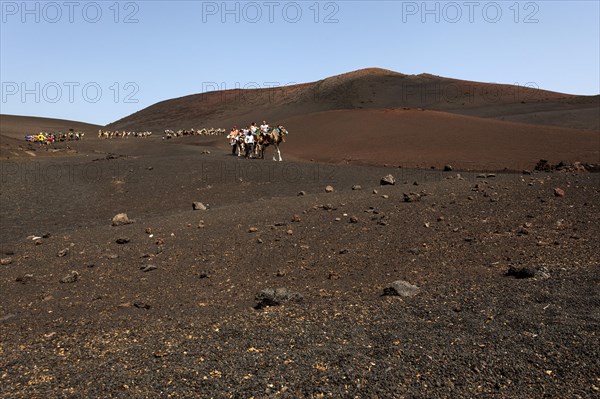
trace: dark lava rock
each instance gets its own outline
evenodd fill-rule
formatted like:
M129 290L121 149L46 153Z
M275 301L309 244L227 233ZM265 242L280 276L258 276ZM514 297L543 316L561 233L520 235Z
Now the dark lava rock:
M256 299L257 303L255 307L256 309L260 309L269 306L276 306L281 305L288 302L299 302L303 301L303 296L298 293L290 291L285 288L278 288L276 289L268 288L262 290L256 295Z
M448 172L453 170L453 167L450 165L445 165L444 167L444 171L447 171Z
M511 265L508 270L505 274L505 276L515 277L516 279L537 278L549 278L550 276L549 272L547 268L542 266L537 268L527 267L522 267L518 268Z
M63 277L60 281L60 283L73 283L77 281L79 277L79 273L76 271L71 271L67 276Z
M413 285L406 281L399 280L393 282L390 287L385 288L383 295L386 296L395 296L410 297L414 296L419 293L420 289L418 286Z
M116 240L116 243L119 244L126 244L130 242L130 239L128 238L120 238Z
M395 185L396 183L396 181L394 177L390 174L387 175L381 178L380 183L380 185Z
M151 306L148 304L144 302L140 301L137 301L133 303L133 306L140 309L150 309Z
M23 274L25 275L18 276L15 281L20 283L25 284L28 282L33 280L34 279L34 275L32 274Z

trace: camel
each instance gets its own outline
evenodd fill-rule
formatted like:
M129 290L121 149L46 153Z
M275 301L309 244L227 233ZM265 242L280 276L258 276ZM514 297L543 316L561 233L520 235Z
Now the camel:
M265 134L259 133L257 140L257 146L259 155L261 159L264 159L264 154L265 150L269 145L273 145L278 157L278 161L282 161L281 153L279 147L280 144L285 141L285 136L289 133L282 125L278 125L277 127ZM277 161L275 151L273 155L273 160Z

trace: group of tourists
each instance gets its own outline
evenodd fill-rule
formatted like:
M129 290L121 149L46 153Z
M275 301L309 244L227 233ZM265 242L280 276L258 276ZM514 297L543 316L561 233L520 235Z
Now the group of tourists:
M79 140L83 139L84 133L72 129L67 132L60 132L56 133L46 132L40 132L37 134L29 135L25 136L25 140L29 142L38 144L43 145L50 145L56 142L68 141L75 140Z
M276 150L279 155L279 160L281 160L280 152L278 147L280 143L285 141L285 135L288 133L282 125L271 128L267 122L263 121L259 127L254 121L251 125L241 128L234 126L227 137L231 146L231 151L232 155L240 156L244 153L245 158L249 158L264 157L264 149L270 145L274 145Z

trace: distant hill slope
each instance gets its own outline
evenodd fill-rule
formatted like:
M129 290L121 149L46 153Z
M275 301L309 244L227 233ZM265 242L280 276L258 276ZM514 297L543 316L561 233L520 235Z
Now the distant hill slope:
M37 133L41 131L46 132L68 131L70 129L79 130L84 132L89 135L97 133L98 129L102 128L102 126L76 121L28 116L23 116L0 114L0 135L13 138L22 139L25 135Z
M600 125L600 96L578 96L518 86L474 82L440 77L427 74L407 75L383 69L369 68L331 77L315 82L278 88L245 90L232 90L208 92L162 101L108 125L109 129L149 130L158 131L166 128L175 129L184 129L204 127L228 127L266 120L272 123L291 117L317 112L347 109L422 108L480 117L513 120L518 122L588 129L597 129Z

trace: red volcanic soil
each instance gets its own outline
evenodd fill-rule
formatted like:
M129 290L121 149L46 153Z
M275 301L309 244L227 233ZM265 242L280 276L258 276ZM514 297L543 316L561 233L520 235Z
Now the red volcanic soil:
M557 164L560 160L596 163L600 162L600 131L581 130L507 122L490 119L478 118L433 111L395 110L342 110L316 113L284 119L283 123L290 133L287 142L282 145L282 149L287 155L306 160L313 159L320 162L347 162L382 165L386 164L407 167L443 167L446 163L462 169L481 170L496 170L507 169L516 170L531 169L539 159L546 159Z

